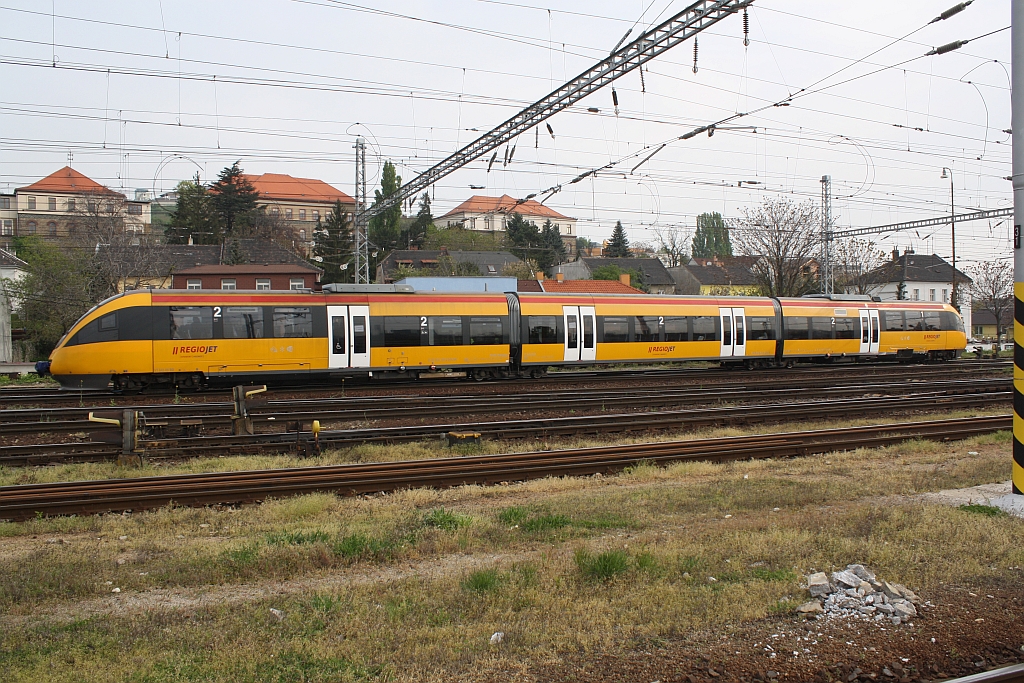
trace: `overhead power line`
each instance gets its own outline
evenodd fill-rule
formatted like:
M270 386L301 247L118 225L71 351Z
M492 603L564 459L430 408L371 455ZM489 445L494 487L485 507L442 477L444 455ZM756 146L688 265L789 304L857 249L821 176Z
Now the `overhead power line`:
M874 234L943 225L950 222L950 215L942 217L877 226L832 232L833 238L842 238L870 234ZM980 220L1011 216L1013 215L1013 207L1001 209L953 215L956 222Z

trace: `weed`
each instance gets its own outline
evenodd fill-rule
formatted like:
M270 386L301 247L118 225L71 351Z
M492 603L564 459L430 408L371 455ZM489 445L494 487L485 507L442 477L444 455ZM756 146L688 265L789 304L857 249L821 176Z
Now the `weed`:
M574 559L577 566L583 576L592 580L607 581L629 570L629 556L625 551L617 550L603 552L595 556L585 550L581 549L576 551Z
M337 596L326 594L317 594L312 597L310 601L310 607L314 612L325 615L335 611L341 606L341 601Z
M535 517L528 520L523 523L522 527L525 531L532 532L540 532L553 530L569 526L572 522L566 515L557 515L547 514Z
M521 506L512 506L499 511L497 516L499 521L504 525L511 526L522 523L528 517L529 513L528 508Z
M461 528L469 526L473 520L470 516L461 514L454 511L447 510L442 507L430 511L424 518L424 523L429 526L445 531L455 531Z
M330 537L325 531L312 531L308 532L298 531L293 532L279 532L267 535L267 542L272 545L312 545L318 543L329 543Z
M786 569L772 570L764 567L754 568L752 573L755 578L762 581L782 581L787 582L797 580L797 575L792 570Z
M341 680L341 677L346 675L357 678L364 678L373 674L373 672L356 666L344 658L322 658L294 651L279 654L257 664L250 680L262 682Z
M705 563L700 557L694 556L684 556L679 559L679 568L681 572L688 573L693 573L705 567Z
M993 517L1003 516L1007 514L1001 509L997 507L979 504L965 504L958 507L959 510L979 514L986 516Z
M488 569L471 572L461 583L464 590L476 592L488 592L497 588L503 580L501 576L496 569Z
M229 561L240 567L246 567L255 564L259 556L259 551L258 547L254 545L250 545L234 550L228 550L225 554Z
M660 573L661 566L658 560L649 552L645 551L640 553L635 557L634 562L637 570L645 572L649 574L655 574Z

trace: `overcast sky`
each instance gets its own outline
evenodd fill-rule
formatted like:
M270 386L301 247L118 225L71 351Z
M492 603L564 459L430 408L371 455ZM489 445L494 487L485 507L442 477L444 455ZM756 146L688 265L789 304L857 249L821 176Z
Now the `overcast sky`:
M370 142L369 176L377 179L383 159L393 160L408 180L606 56L631 27L630 40L687 5L666 1L465 0L353 3L325 0L176 1L0 0L0 190L9 191L32 182L67 164L114 189L166 191L198 171L205 182L237 159L248 173L274 172L321 179L353 195L353 140L361 134ZM527 196L622 158L613 168L552 195L546 204L579 220L579 233L600 241L620 219L634 241L653 241L655 229L678 226L692 231L697 214L715 210L734 220L769 195L820 202L822 175L832 176L836 224L843 229L940 216L950 211L950 182L940 177L943 166L953 169L956 210L1012 207L1010 176L1009 0L977 0L960 15L929 25L953 0L826 2L803 0L756 0L749 11L749 46L744 47L742 16L728 18L700 35L696 74L691 41L671 51L617 81L618 114L609 87L550 119L554 139L543 129L519 137L512 163L487 170L487 156L444 178L432 191L437 216L474 194ZM957 225L957 262L1009 256L1009 222L996 220ZM873 238L885 249L898 245L950 257L949 225ZM694 128L782 100L805 89L788 107L775 107L734 120L715 133L674 142L633 172L645 152ZM956 40L973 40L958 51L926 58L928 49Z

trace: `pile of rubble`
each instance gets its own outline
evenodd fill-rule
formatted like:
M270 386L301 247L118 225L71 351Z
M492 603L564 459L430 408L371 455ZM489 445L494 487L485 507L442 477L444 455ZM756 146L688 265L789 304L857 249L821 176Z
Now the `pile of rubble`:
M797 608L798 613L819 618L859 618L881 622L887 620L896 626L918 616L917 607L923 603L914 592L902 585L879 581L871 571L859 564L850 564L842 571L833 572L829 578L823 571L806 576L807 588L813 599Z

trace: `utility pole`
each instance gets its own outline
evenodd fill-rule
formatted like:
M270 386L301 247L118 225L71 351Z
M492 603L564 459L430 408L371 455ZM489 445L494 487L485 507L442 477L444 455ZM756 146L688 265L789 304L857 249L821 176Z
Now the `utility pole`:
M950 181L951 215L950 219L951 227L952 257L952 287L950 304L959 311L959 299L957 292L956 279L957 281L955 238L955 224L956 220L954 198L954 187L953 172L951 168L943 167L941 177L946 179L948 171Z
M356 165L355 172L355 211L353 219L355 256L355 284L370 284L369 274L368 241L367 232L368 226L366 172L366 146L364 138L357 136L355 144L356 153L355 158Z
M831 198L831 180L829 174L821 177L822 191L822 235L823 243L822 286L824 295L834 295L834 277L830 251L833 238L832 229Z
M1024 223L1024 0L1011 0L1011 60L1012 66L1011 115L1012 145L1012 183L1014 199L1014 220L1013 243L1014 265L1014 410L1012 456L1012 490L1015 507L1024 508L1024 416L1018 412L1024 404L1024 350L1017 350L1024 341L1024 253L1021 249L1021 228Z

